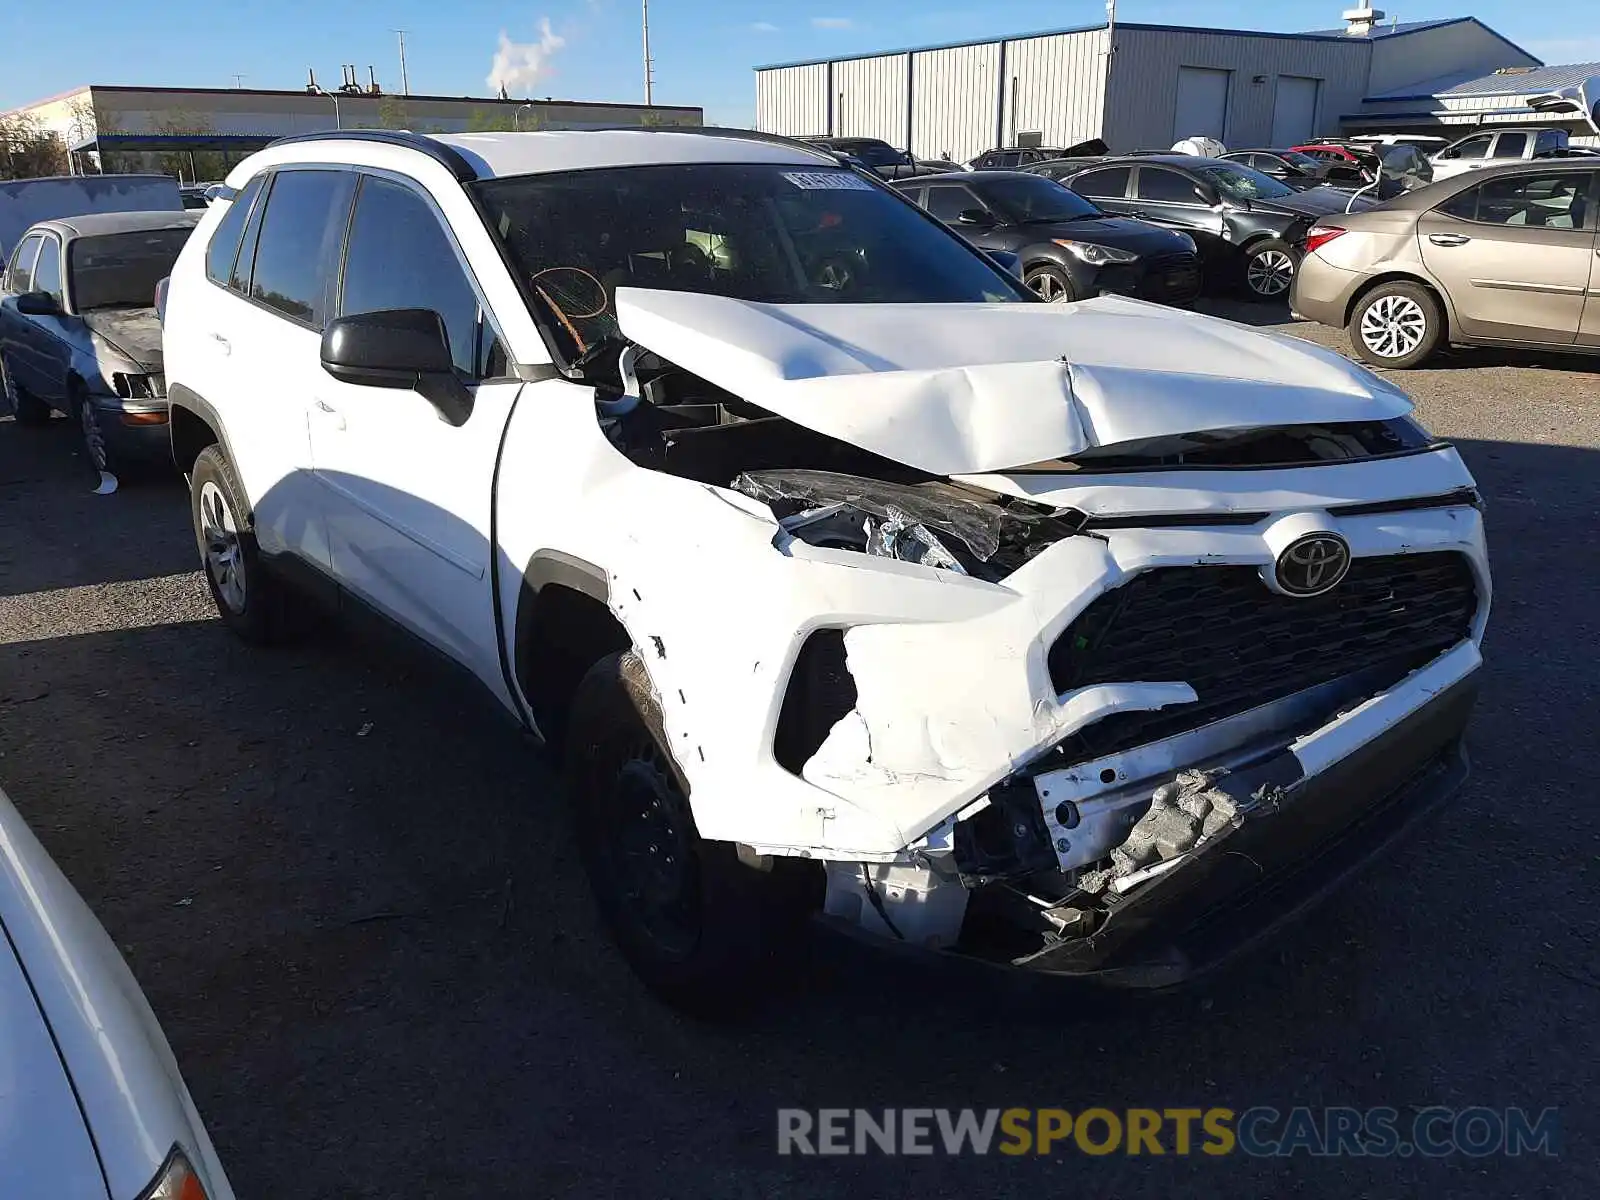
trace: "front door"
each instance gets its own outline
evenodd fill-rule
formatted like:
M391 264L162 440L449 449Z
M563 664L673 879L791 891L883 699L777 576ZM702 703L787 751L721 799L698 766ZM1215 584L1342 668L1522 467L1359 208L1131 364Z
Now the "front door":
M1589 195L1593 173L1567 170L1544 173L1528 172L1488 179L1422 216L1418 223L1419 247L1424 263L1449 294L1461 332L1479 338L1571 345L1577 338L1593 270L1595 226Z
M26 315L14 312L10 314L12 347L6 356L15 371L17 382L36 397L64 412L66 403L66 380L70 356L66 326L76 319L62 315ZM28 291L50 295L59 307L64 304L62 245L54 234L45 234L41 239Z
M313 470L327 497L325 510L334 571L342 586L487 680L500 678L490 572L492 491L500 438L522 383L509 375L506 359L454 244L429 198L406 184L370 175L361 180L346 246L339 315L418 308L436 311L445 321L458 375L475 392L471 414L459 427L446 422L435 407L415 391L347 384L323 372L313 391L310 418Z

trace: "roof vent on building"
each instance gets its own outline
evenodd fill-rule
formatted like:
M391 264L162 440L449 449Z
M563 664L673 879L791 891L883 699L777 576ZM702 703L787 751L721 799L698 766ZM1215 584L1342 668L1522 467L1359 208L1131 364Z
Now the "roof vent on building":
M1346 23L1346 34L1353 36L1368 36L1376 24L1384 19L1386 14L1364 2L1360 7L1345 11L1341 17Z

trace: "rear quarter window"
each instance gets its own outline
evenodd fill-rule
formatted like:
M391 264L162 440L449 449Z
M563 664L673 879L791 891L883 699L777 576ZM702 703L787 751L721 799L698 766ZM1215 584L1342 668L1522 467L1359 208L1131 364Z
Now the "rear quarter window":
M228 285L239 250L245 225L262 185L264 175L251 179L231 203L213 232L206 254L206 272L209 279L222 286Z

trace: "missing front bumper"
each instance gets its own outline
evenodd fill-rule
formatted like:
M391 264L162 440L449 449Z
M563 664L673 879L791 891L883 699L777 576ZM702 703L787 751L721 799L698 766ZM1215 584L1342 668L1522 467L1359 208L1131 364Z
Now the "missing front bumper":
M1107 896L1102 919L1091 935L1061 940L1010 960L1016 966L1052 973L1088 977L1109 985L1153 989L1178 985L1216 968L1265 939L1323 899L1462 785L1469 771L1462 736L1476 698L1476 674L1464 678L1361 747L1324 770L1272 792L1271 803L1252 803L1260 781L1292 771L1291 764L1270 760L1222 780L1221 786L1236 789L1244 820L1210 840L1186 862L1124 896Z

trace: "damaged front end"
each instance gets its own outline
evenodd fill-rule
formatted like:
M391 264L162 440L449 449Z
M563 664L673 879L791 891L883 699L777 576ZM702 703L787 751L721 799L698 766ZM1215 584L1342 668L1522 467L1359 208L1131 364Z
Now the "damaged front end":
M854 332L836 313L637 294L619 305L643 348L618 352L617 383L601 395L601 423L612 445L637 466L700 484L744 521L763 553L726 568L719 591L686 589L671 613L629 589L616 610L638 643L696 647L693 669L657 655L668 733L696 749L683 765L702 837L739 844L742 859L794 858L822 866L827 919L873 936L993 962L1144 986L1166 986L1230 955L1311 902L1458 784L1490 589L1478 498L1460 457L1412 423L1404 396L1334 356L1194 318L1153 332L1190 340L1183 353L1138 365L1143 312L1093 301L1064 314L961 312L944 339L926 337L924 311L876 313L881 329ZM686 706L705 693L733 698L708 726ZM901 346L917 346L916 362L888 359Z

